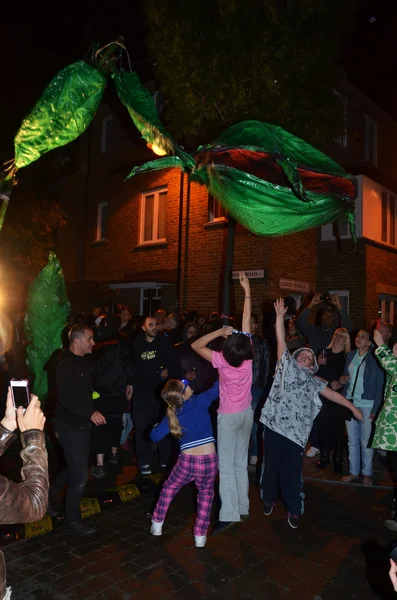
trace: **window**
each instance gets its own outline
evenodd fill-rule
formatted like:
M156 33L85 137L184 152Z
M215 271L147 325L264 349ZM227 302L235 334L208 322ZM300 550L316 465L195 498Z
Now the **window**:
M102 129L101 148L101 152L104 153L110 152L113 148L112 147L112 142L113 124L114 126L113 119L113 115L109 115L104 117L102 121Z
M379 317L382 322L391 324L392 326L396 326L397 316L397 296L394 296L386 294L379 294Z
M348 313L349 313L349 291L347 290L329 290L329 295L337 294L341 303L342 308Z
M157 286L153 288L140 288L140 314L145 316L154 314L157 310L161 309L161 286Z
M366 115L365 115L366 141L366 161L376 166L377 164L377 123L372 119Z
M141 212L140 237L139 243L141 244L157 242L166 242L166 237L165 232L167 189L163 189L159 190L154 190L142 195Z
M105 241L107 238L107 231L108 209L108 202L105 201L98 204L97 213L97 222L96 237L96 241Z
M381 200L381 241L396 247L396 197L386 191L382 191Z
M227 219L227 211L220 203L216 198L209 194L208 199L208 221L210 222L219 221L223 221Z
M334 137L335 142L344 147L347 147L348 142L347 129L348 120L347 109L347 98L341 94L341 93L334 89L333 92L340 102L340 108L341 112L342 120L341 134Z

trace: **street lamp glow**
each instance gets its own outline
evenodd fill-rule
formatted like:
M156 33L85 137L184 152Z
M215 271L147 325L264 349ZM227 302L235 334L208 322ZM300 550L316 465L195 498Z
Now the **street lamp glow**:
M167 152L155 144L147 143L147 147L152 150L155 154L159 156L163 156L167 154Z

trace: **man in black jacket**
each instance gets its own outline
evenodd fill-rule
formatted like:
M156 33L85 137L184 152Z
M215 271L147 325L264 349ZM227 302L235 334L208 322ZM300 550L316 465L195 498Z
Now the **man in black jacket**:
M93 452L96 456L96 465L89 471L93 477L100 478L106 475L104 468L104 454L111 448L109 463L113 465L118 465L118 451L123 425L122 417L132 397L132 385L134 370L131 358L130 348L126 337L118 334L120 319L113 314L97 327L95 331L95 344L92 357L95 365L92 377L94 389L100 396L95 402L96 408L103 414L106 420L106 424L94 428L92 432L91 446Z
M96 528L84 525L81 521L80 502L88 475L88 462L90 447L90 436L91 422L98 427L106 422L104 416L94 409L92 394L93 390L91 376L91 367L83 357L87 354L91 354L94 343L92 330L84 325L75 325L69 332L70 349L61 352L55 375L57 387L57 400L55 424L55 434L63 450L66 465L57 475L50 488L49 499L49 514L56 512L55 505L61 490L67 485L65 504L65 532L72 534L84 536L90 535L96 532Z
M160 397L161 388L167 376L180 378L181 370L175 349L169 339L159 334L157 321L152 317L147 317L142 326L142 331L135 338L133 344L133 357L136 369L133 386L132 418L135 426L136 446L139 467L142 474L147 475L151 473L151 468L153 444L149 436L150 430L159 419L164 407ZM171 450L171 443L168 436L158 443L161 467L165 468L169 462Z

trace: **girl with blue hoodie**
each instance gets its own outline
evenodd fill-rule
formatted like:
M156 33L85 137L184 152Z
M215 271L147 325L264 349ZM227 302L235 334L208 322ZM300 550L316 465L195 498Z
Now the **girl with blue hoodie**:
M162 398L168 405L166 417L157 425L153 429L150 436L154 442L158 442L170 433L180 442L180 452L178 460L167 480L164 484L153 515L150 532L155 536L161 536L163 524L169 507L174 497L184 485L194 481L198 489L197 508L197 515L194 527L194 538L196 547L204 547L210 520L211 509L214 495L214 483L218 470L218 460L215 448L215 441L208 409L211 404L219 395L219 386L217 381L209 390L195 396L187 381L171 379L167 383L162 392Z

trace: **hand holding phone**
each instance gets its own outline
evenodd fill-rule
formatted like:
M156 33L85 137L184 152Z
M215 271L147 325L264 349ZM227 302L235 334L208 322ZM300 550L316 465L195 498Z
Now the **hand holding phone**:
M17 410L17 422L21 433L25 431L33 429L37 429L43 431L45 422L46 419L42 410L41 409L41 404L37 396L31 394L29 405L25 411L21 406Z

